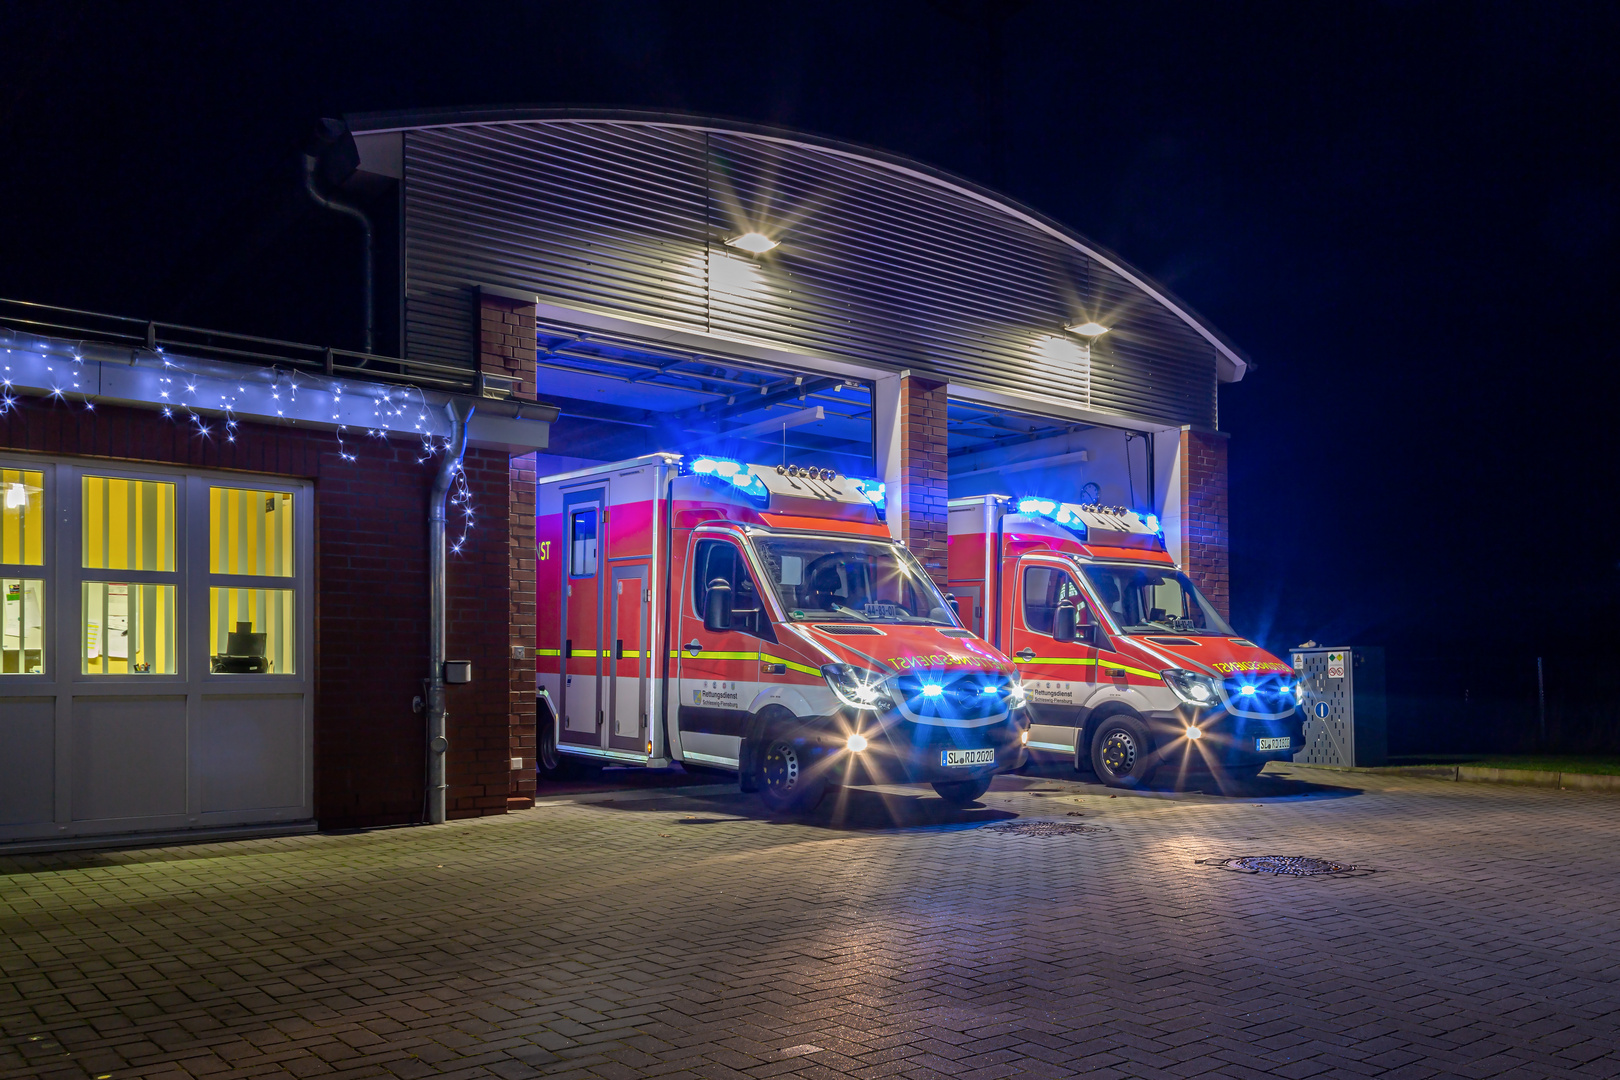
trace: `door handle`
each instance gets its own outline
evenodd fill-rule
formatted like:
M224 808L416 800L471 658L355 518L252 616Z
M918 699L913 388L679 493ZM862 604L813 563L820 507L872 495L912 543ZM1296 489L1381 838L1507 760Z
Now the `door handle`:
M1015 654L1016 658L1026 661L1031 661L1035 659L1037 655L1032 648L1027 646Z
M616 639L613 656L615 660L623 659L623 643L622 639Z
M687 643L684 647L691 655L696 656L702 651L702 645L695 637L691 642Z

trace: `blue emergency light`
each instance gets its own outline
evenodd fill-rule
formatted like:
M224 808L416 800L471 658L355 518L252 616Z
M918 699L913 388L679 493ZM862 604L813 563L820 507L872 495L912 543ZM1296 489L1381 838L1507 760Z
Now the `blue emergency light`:
M687 468L691 474L729 484L744 493L757 498L768 498L768 491L763 483L747 465L731 459L704 456L693 459Z

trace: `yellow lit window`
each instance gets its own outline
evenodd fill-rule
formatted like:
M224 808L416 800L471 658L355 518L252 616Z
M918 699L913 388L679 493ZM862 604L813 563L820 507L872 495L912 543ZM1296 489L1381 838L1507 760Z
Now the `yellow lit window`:
M176 649L175 586L112 582L84 582L82 588L83 609L82 644L83 670L86 674L173 674L176 670Z
M175 568L175 485L166 482L89 476L83 477L83 566L92 569L172 572Z
M291 577L294 572L293 495L289 492L212 487L210 491L210 573L221 574Z
M294 593L292 589L244 589L210 588L210 650L212 671L222 674L265 673L288 674L295 672L295 640Z
M0 577L0 641L0 674L38 674L44 672L44 621L45 581L36 579Z
M45 510L42 472L13 469L0 469L0 564L43 565Z

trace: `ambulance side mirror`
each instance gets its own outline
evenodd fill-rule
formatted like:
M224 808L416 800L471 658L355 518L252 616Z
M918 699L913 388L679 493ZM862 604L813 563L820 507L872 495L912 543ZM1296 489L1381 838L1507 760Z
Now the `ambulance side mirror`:
M725 579L717 577L708 583L703 620L705 630L712 633L729 632L732 628L733 595L731 586Z
M1053 635L1054 641L1061 643L1069 643L1075 641L1078 635L1078 620L1077 609L1072 602L1065 600L1058 604L1054 612Z

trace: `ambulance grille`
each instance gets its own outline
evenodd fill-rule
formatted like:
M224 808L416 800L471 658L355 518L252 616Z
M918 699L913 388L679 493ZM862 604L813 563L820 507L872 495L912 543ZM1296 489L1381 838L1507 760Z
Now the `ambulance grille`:
M998 673L975 672L950 675L944 673L923 675L911 674L899 675L894 682L897 691L904 697L909 708L919 716L933 715L958 719L976 719L995 715L1006 710L1010 683L1007 677ZM941 689L937 695L927 696L925 687L937 684Z

